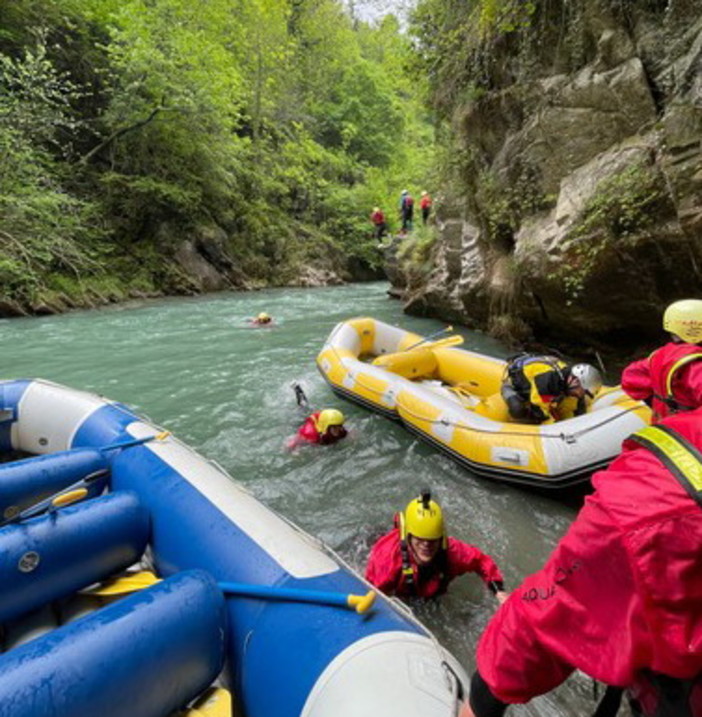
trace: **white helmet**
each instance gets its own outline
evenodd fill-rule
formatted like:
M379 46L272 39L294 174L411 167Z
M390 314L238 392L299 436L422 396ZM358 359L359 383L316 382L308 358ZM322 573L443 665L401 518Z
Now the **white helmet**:
M602 377L599 371L591 365L586 363L581 363L571 366L570 375L576 378L589 397L593 398L601 388L603 383Z
M702 300L691 299L677 301L668 306L664 314L663 323L664 330L674 334L687 343L697 343L702 341Z

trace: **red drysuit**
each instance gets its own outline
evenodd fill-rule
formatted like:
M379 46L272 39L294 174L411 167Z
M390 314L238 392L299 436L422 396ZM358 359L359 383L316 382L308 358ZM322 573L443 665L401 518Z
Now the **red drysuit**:
M672 413L675 409L662 400L667 397L667 382L671 371L679 360L697 353L702 359L702 347L692 344L671 342L658 349L647 358L632 363L623 370L621 382L622 388L632 398L646 401L651 399L655 422ZM684 410L702 406L702 360L695 360L680 367L674 374L671 386L674 401Z
M379 539L373 546L366 571L366 579L383 592L391 596L406 597L416 596L424 598L430 598L442 594L451 580L458 576L468 572L477 572L485 582L492 585L492 589L502 589L502 575L492 558L475 547L454 538L449 538L446 550L439 553L429 566L420 568L416 565L411 549L406 550L413 572L413 583L408 586L403 572L403 562L399 528L395 528Z
M592 480L596 489L541 571L527 578L498 611L480 639L477 654L478 672L494 696L506 703L522 703L559 685L575 668L607 684L628 688L640 682L641 671L648 670L675 678L690 679L702 672L702 509L652 451L628 439L623 453L604 471L597 473ZM670 416L661 423L661 428L669 427L702 449L702 409ZM688 713L702 716L702 701ZM694 704L700 696L695 687L690 703Z

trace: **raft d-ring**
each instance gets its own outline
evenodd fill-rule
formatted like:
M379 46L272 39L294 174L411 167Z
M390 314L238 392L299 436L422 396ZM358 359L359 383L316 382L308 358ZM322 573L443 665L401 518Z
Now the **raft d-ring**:
M20 572L25 573L29 573L35 570L38 566L40 562L40 557L38 553L34 551L28 551L21 556L17 566Z
M566 443L570 445L575 444L577 440L575 436L571 434L561 434L561 437Z

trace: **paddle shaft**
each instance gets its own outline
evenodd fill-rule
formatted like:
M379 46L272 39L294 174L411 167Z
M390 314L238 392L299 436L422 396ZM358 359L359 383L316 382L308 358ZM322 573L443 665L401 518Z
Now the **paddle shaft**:
M309 590L305 589L267 586L228 582L219 582L219 588L226 594L244 596L264 599L281 600L339 606L353 609L360 614L365 612L373 605L375 594L372 590L364 596L324 591Z
M58 507L62 507L63 504L62 497L72 494L75 500L81 499L87 495L87 489L91 484L109 473L109 469L100 469L46 498L28 507L24 510L16 515L0 522L0 527L25 520L31 518ZM78 492L83 494L78 498Z
M453 326L449 326L431 334L420 341L404 349L404 351L408 351L433 340L438 336L442 335L441 334L449 332L453 330Z
M155 439L161 439L168 435L168 432L164 432L142 438L125 441L112 444L99 448L101 452L119 449L122 449L146 443Z
M301 602L321 603L335 605L348 606L348 598L346 594L340 593L293 588L262 586L228 582L220 582L219 587L224 593L255 597L259 597L271 599L290 600Z

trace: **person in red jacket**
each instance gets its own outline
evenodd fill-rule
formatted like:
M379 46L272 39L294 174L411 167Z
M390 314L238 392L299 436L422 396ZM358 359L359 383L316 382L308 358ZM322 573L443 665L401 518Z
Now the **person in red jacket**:
M690 299L675 302L666 309L663 321L664 329L671 334L671 341L655 351L647 358L633 362L624 369L621 380L622 388L630 397L647 402L653 410L653 422L656 423L665 416L681 411L690 410L702 405L702 301Z
M409 503L403 513L396 514L396 522L400 524L378 540L372 548L366 571L366 580L389 596L431 598L444 594L449 583L456 577L468 572L477 572L501 603L506 599L501 572L492 558L478 549L459 540L446 535L441 507L431 499L429 490L424 490L420 496Z
M594 475L594 491L542 570L527 578L491 619L477 647L477 670L473 675L469 700L460 712L461 717L499 717L510 703L523 703L558 686L576 669L608 685L611 712L597 714L615 714L623 689L629 690L634 714L659 717L701 717L702 707L702 408L664 418L659 425L646 427L625 441L623 453L606 469Z
M386 223L385 216L380 207L375 207L370 216L370 220L374 226L375 230L375 238L379 241L381 241L385 235L387 227Z
M288 447L292 448L305 444L316 444L329 445L335 443L348 435L344 425L345 419L343 413L336 409L324 409L310 415L292 438L288 442Z
M421 195L420 204L423 225L427 224L431 212L432 204L432 200L430 196L427 191L422 191Z

